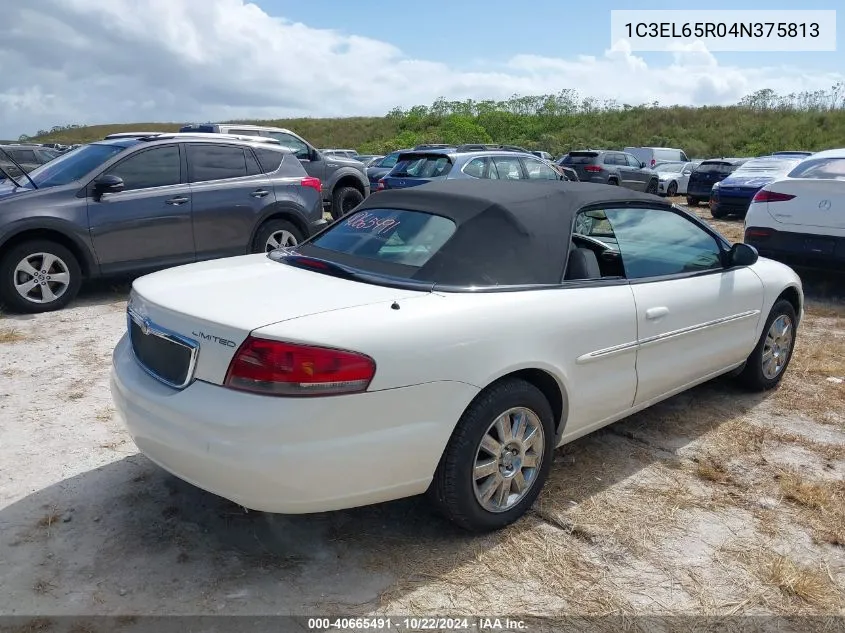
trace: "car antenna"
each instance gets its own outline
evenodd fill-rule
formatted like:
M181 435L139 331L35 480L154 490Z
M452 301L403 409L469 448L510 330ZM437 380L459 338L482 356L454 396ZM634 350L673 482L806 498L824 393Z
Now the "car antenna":
M32 185L34 189L38 189L38 187L25 170L21 166L4 148L0 147L0 151L17 167ZM12 178L13 182L15 182L20 188L20 186L14 178ZM4 173L8 174L4 169Z

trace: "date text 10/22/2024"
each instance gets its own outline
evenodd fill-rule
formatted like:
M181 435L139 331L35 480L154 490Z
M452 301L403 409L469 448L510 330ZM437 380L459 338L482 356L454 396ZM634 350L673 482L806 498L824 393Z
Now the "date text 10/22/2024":
M368 617L336 618L327 617L323 618L308 618L307 629L315 631L350 630L360 631L364 630L377 631L422 631L426 630L439 631L451 630L458 631L476 631L480 633L486 631L527 631L527 623L523 620L506 617L406 617L402 618Z

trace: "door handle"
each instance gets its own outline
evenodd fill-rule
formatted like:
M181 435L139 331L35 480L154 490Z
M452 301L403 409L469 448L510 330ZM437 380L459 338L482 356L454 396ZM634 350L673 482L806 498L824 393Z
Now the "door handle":
M182 196L178 196L169 199L165 201L166 204L171 205L177 206L185 203L189 201L189 198Z
M261 189L260 189L253 191L250 195L253 197L259 198L267 196L269 193L269 191Z
M666 307L655 307L647 310L645 314L647 320L657 320L669 314L669 309Z

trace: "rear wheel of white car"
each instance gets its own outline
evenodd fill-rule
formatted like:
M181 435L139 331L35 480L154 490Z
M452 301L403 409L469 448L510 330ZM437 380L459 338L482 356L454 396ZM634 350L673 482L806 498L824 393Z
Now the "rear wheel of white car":
M796 336L797 317L793 304L783 299L776 302L767 320L760 339L754 350L748 358L744 367L738 378L743 385L754 391L762 391L774 388L781 380L792 357Z
M69 249L58 243L47 240L32 240L13 247L0 259L0 302L15 311L30 313L38 313L62 309L77 295L82 282L82 272L77 259Z
M507 379L493 385L479 395L461 417L437 468L429 493L435 504L446 517L467 530L481 532L499 529L517 520L531 507L540 492L549 472L555 438L552 409L543 393L530 383L516 379Z
M266 221L258 230L253 247L253 252L269 252L277 249L296 245L302 241L303 237L300 230L288 221L279 219Z

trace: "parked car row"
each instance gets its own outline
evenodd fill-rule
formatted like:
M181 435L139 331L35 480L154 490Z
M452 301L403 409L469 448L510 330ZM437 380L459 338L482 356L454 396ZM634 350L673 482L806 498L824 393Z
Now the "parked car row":
M28 144L20 143L18 144L0 145L0 181L5 180L10 176L14 178L29 172L39 166L49 162L62 154L58 150L38 144Z

